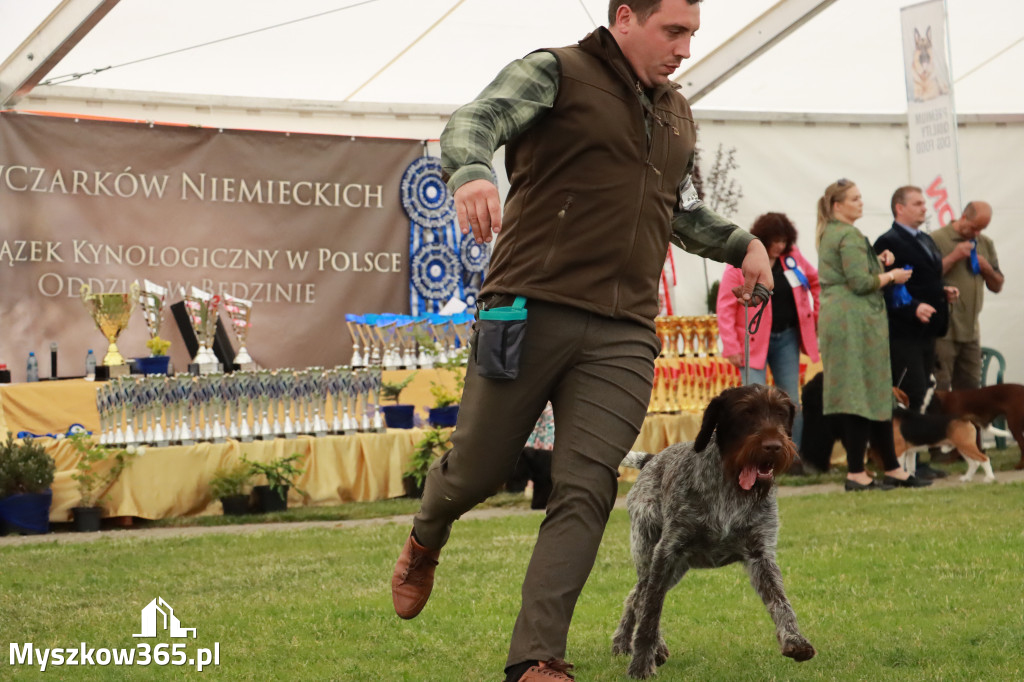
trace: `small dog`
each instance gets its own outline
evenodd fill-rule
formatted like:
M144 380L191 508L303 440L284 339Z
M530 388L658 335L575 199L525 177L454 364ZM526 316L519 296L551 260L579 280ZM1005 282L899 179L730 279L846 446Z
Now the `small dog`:
M969 419L959 416L938 413L938 403L934 399L934 376L931 386L927 392L920 413L906 408L909 403L906 393L897 388L892 389L900 407L894 408L892 419L895 451L900 464L911 474L916 472L916 454L931 447L948 445L955 447L968 464L968 470L959 480L966 482L971 481L980 466L984 468L986 482L996 481L989 458L977 447L977 429Z
M626 500L631 522L631 547L638 579L625 602L622 618L613 638L613 653L633 653L627 673L636 680L651 677L670 655L660 630L661 613L667 592L676 585L690 568L715 568L741 560L746 566L752 585L765 604L774 623L783 655L804 662L817 652L798 630L795 614L785 594L780 570L775 559L778 519L774 474L784 472L796 455L791 438L795 406L783 392L771 387L753 385L728 389L712 400L704 414L701 429L694 443L675 444L656 455L630 452L623 464L642 469Z
M941 80L935 70L935 62L932 56L933 46L930 26L928 26L923 37L915 27L914 34L915 47L911 67L913 77L914 95L915 101L923 102L948 93L949 89L948 85Z
M960 480L971 481L979 467L984 467L986 482L995 480L989 459L976 445L976 430L968 415L939 409L939 400L933 398L931 389L924 399L925 414L898 407L893 410L893 429L895 453L907 472L914 473L917 451L948 443L956 446L968 464L968 471ZM831 456L834 444L840 437L838 422L830 415L823 415L823 373L817 373L803 388L804 429L800 456L804 462L823 472L827 472L831 465ZM909 403L903 390L894 387L893 392L898 402L905 406ZM869 447L868 456L877 461L882 459Z
M1005 416L1008 429L1021 450L1021 458L1015 466L1016 469L1024 469L1024 385L1008 383L1009 384L996 384L976 389L935 392L939 410L944 414L957 415L969 419L981 427L989 426L993 420L1000 416Z

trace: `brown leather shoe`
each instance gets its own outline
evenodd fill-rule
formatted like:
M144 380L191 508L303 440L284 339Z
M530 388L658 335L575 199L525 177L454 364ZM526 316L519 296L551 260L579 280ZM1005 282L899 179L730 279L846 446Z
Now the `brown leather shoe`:
M576 679L569 672L574 666L560 659L552 659L548 661L529 668L520 678L520 682L539 682L570 681Z
M431 593L440 550L430 550L418 544L410 533L396 564L391 583L394 608L397 614L404 619L411 619L416 617L424 607Z

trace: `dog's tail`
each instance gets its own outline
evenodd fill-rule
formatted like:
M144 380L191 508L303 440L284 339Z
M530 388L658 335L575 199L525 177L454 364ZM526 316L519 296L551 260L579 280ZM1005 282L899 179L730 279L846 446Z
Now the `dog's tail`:
M621 466L629 467L637 469L642 469L643 467L654 455L650 453L630 450L621 463Z

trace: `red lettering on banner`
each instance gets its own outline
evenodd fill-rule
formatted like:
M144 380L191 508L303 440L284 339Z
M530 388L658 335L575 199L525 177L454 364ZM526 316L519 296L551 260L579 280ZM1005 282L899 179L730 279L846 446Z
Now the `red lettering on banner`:
M948 192L943 186L943 180L941 175L938 175L926 191L927 196L932 199L933 208L936 212L939 225L947 225L955 219L952 207L948 204Z

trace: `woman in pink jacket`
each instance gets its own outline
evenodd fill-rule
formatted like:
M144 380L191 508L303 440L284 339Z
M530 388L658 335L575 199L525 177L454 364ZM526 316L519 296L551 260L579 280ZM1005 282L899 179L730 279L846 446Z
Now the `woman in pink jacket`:
M770 304L765 308L758 332L750 337L749 383L766 384L766 366L770 366L776 385L787 393L798 407L800 402L799 357L801 350L814 362L819 360L817 333L820 287L817 270L805 259L795 245L797 233L791 221L783 213L768 213L758 217L750 231L765 244L773 270L775 287ZM723 356L733 365L742 369L744 362L744 309L732 292L732 288L743 285L742 271L732 266L727 266L720 285L717 301L718 326L723 345ZM802 433L802 413L798 411L794 427L794 440L799 447Z

